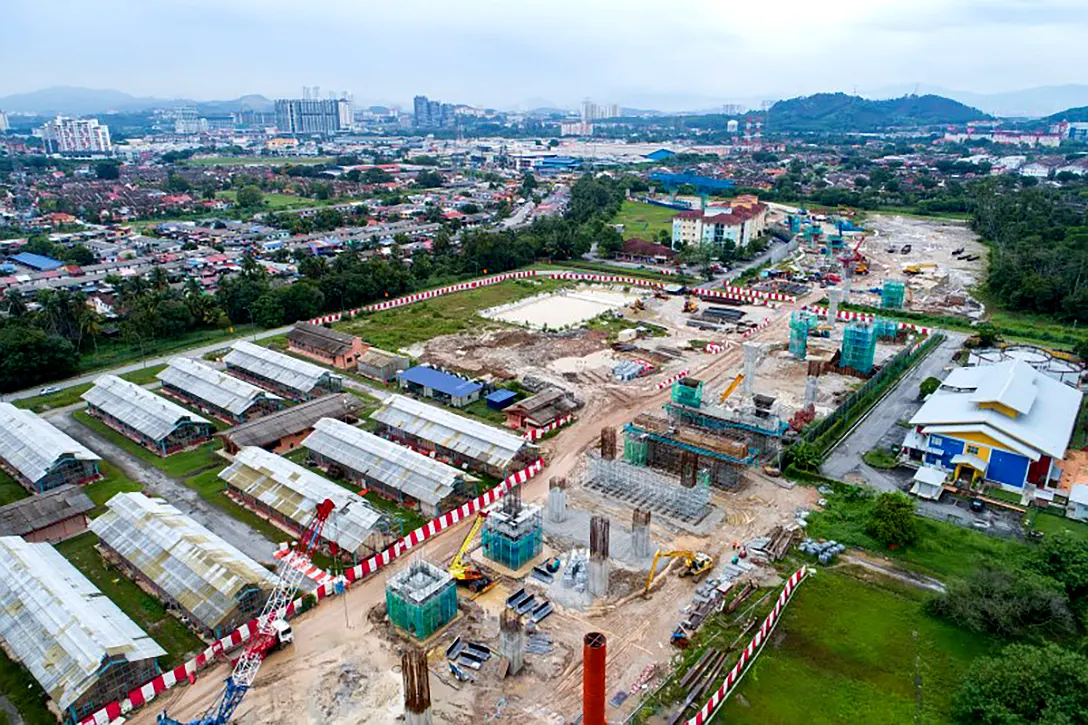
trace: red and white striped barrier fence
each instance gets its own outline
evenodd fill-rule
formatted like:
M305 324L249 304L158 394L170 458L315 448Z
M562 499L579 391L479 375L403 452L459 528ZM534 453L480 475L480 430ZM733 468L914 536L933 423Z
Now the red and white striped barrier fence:
M855 321L869 323L873 322L877 317L876 315L848 310L838 310L836 320L848 321ZM933 332L930 328L901 321L897 323L897 329L914 331L927 336ZM807 305L801 308L821 317L828 317L830 308L812 305Z
M573 416L567 415L556 420L544 427L540 428L531 428L525 431L523 438L531 442L541 439L547 434L569 423L573 420Z
M727 347L723 344L711 343L707 343L703 351L709 354L718 354L724 352Z
M777 625L786 606L788 604L800 583L811 573L807 566L803 566L788 579L772 610L767 616L751 641L743 651L738 661L729 672L720 688L715 692L694 717L686 721L684 725L706 725L712 718L716 710L728 697L739 683L743 676L759 654Z
M661 390L671 385L677 381L686 377L689 375L689 370L685 369L656 384L658 390Z
M742 339L747 339L751 337L766 328L771 323L772 319L768 317L754 327L749 329L742 334Z
M142 706L160 694L193 677L225 652L235 649L254 635L257 630L257 622L255 618L214 643L194 658L130 691L124 700L110 703L90 716L80 720L80 725L108 725L120 717ZM500 499L514 486L522 485L540 473L544 465L542 459L538 459L525 469L509 476L502 484L452 511L442 515L398 541L383 552L344 572L348 584L361 580L385 566L409 550ZM335 593L335 579L318 586L313 593L319 603ZM285 617L291 617L302 608L304 598L300 597L289 604L283 613Z

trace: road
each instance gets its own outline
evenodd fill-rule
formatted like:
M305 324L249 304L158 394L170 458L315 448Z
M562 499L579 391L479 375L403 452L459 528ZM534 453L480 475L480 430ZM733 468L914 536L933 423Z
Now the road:
M223 339L213 343L199 347L176 351L167 355L147 359L105 370L100 370L59 382L49 383L49 386L62 389L93 382L97 378L105 374L119 375L168 362L172 358L180 356L191 357L200 357L207 353L226 348L234 341L243 339L254 341L285 334L294 326L290 325L243 336ZM40 388L31 388L7 394L3 399L9 402L38 395Z
M69 408L45 416L54 425L122 470L128 478L144 486L147 491L159 496L258 562L272 562L276 545L252 528L201 498L199 494L154 466L142 460L74 419Z

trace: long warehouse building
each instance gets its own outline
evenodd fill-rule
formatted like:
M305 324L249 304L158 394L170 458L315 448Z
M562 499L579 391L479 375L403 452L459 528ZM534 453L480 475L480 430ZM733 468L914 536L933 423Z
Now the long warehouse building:
M283 408L283 399L279 396L244 380L231 376L195 360L185 357L178 357L171 360L166 368L155 376L162 381L162 392L193 406L205 413L232 423L240 423Z
M90 527L98 536L106 550L127 570L155 592L165 604L179 609L207 635L218 638L257 616L275 585L273 574L223 539L161 499L150 498L141 493L119 493L106 502L107 511L91 522Z
M466 465L475 470L497 477L511 474L527 466L538 457L537 449L518 436L440 408L401 395L392 395L384 406L372 414L371 418L376 421L378 433L390 439L403 441L423 451L432 452L456 466Z
M223 440L226 451L233 454L245 446L255 446L277 453L284 453L296 449L308 435L319 420L329 418L353 422L358 420L358 414L362 407L362 400L350 392L326 396L282 410L242 424L218 434Z
M357 561L382 550L388 539L382 517L360 496L312 471L285 458L256 447L244 447L237 453L233 463L219 474L231 493L248 506L295 530L301 531L309 522L318 505L326 500L332 500L336 507L325 524L322 536L325 545L334 544L341 552Z
M215 432L214 425L205 419L168 400L154 394L140 386L112 375L103 375L96 380L94 386L81 396L88 404L87 412L136 442L161 456L165 456L207 441Z
M341 469L353 482L402 503L417 504L424 514L436 517L457 503L452 498L456 495L464 495L467 480L474 480L459 470L349 424L333 419L323 419L318 422L310 436L303 442L315 463L325 469Z
M320 366L244 341L235 341L230 352L224 358L228 372L278 394L300 401L306 401L331 392L341 392L343 387L342 377Z
M42 493L66 484L84 484L97 479L100 475L99 465L100 457L31 411L20 409L9 403L0 403L0 466L28 490L34 493Z
M0 634L5 650L28 670L63 714L66 723L77 722L110 702L126 697L128 692L147 681L159 672L156 658L167 655L160 646L48 543L29 543L18 537L1 537L0 542Z

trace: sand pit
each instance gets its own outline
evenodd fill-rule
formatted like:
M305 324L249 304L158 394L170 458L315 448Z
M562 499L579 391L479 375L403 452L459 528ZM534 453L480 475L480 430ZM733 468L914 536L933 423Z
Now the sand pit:
M483 317L536 329L568 327L581 324L605 312L622 308L637 299L637 295L588 287L581 287L574 290L538 295L518 302L489 309L480 313Z

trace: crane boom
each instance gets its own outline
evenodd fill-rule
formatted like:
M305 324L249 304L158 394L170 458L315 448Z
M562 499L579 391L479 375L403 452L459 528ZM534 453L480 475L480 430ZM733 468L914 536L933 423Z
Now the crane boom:
M217 701L201 718L185 723L169 718L164 711L158 717L158 725L227 725L253 682L268 651L276 644L278 633L277 622L285 618L288 605L294 598L309 566L312 555L319 543L324 526L335 505L331 500L327 499L318 505L299 539L280 563L276 587L269 596L257 620L257 630L236 662L233 671L226 681L224 689Z

